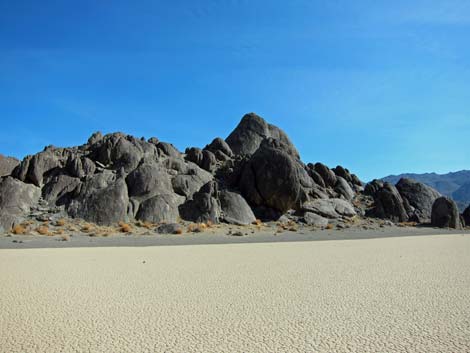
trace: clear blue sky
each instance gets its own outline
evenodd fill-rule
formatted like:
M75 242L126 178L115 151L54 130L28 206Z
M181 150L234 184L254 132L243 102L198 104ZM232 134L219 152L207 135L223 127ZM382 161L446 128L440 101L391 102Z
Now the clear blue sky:
M254 111L285 130L298 148L305 162L321 161L331 166L344 165L365 180L393 173L434 171L443 172L470 168L470 0L415 1L308 1L304 0L268 1L245 0L185 1L0 0L0 153L20 157L39 151L46 145L69 146L83 143L93 131L111 132L118 131L172 142L183 151L186 146L203 146L217 136L226 137L244 113Z

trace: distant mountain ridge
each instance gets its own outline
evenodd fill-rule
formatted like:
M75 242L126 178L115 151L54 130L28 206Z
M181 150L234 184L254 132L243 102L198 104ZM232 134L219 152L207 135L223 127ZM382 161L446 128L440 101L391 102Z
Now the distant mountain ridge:
M382 178L382 180L395 184L402 178L409 178L421 182L434 188L442 194L450 197L455 200L461 210L463 210L470 205L470 170L461 170L461 171L446 173L448 174L426 173L420 174L408 173L397 175L392 175Z

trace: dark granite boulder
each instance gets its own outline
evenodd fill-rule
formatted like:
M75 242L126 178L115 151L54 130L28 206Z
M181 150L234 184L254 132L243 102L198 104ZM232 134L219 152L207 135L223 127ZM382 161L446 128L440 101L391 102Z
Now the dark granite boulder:
M125 180L119 177L114 173L108 171L105 173L94 174L93 176L87 177L68 206L67 211L70 216L74 218L81 218L87 221L99 224L108 225L114 224L127 219L127 211L129 200L127 186Z
M136 219L140 220L154 223L165 222L177 222L179 217L178 207L181 202L181 200L177 195L173 194L163 194L161 195L157 195L146 200L140 204L138 211L136 215Z
M460 221L460 215L456 203L451 199L447 197L441 197L436 199L432 207L431 220L431 225L435 227L444 228L448 228L461 229L462 225Z
M0 179L0 232L8 231L11 227L22 219L39 200L41 193L39 188L31 184L27 184L11 177Z
M278 210L282 213L290 209L297 209L308 197L308 188L313 186L312 179L309 177L302 164L286 152L279 140L267 139L262 142L260 147L245 166L242 173L239 186L243 195L252 206L263 206Z
M337 178L334 172L325 165L321 163L316 163L314 167L314 169L322 178L326 186L334 188L335 187L337 182Z
M373 216L383 219L389 219L395 222L404 222L408 221L408 215L405 208L403 200L401 196L395 186L387 182L385 182L382 188L379 189L375 194L374 198L375 206L373 212Z
M179 206L179 211L182 219L195 222L205 222L210 221L214 223L218 223L221 215L220 203L218 199L218 187L216 182L210 181L200 188L201 189L193 195L193 199L187 201L183 204Z
M409 217L420 223L430 222L432 207L435 200L441 196L439 192L424 184L407 178L402 178L396 185L397 190L410 207L408 211Z
M9 176L18 165L19 165L20 161L15 158L11 157L6 157L0 154L0 177Z
M250 113L245 115L232 133L225 140L235 155L245 155L249 156L255 153L260 146L262 141L267 138L272 138L280 141L285 149L285 152L295 159L299 159L299 153L291 142L287 135L282 130L275 126L267 123L264 119L253 113Z
M221 206L222 214L222 220L228 223L240 225L246 225L250 224L255 221L255 217L250 207L246 201L241 195L237 193L224 190L219 193L219 197Z

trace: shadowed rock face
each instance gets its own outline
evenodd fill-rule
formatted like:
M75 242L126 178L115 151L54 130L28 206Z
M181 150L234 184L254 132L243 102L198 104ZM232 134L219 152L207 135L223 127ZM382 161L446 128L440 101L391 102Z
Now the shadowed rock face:
M11 177L3 177L0 181L0 226L5 230L28 217L34 217L32 207L38 204L35 212L53 210L62 217L82 218L87 221L110 226L121 221L139 220L155 223L161 222L174 223L181 219L194 222L221 221L237 224L249 224L255 220L255 214L266 220L276 219L285 212L304 212L304 221L317 226L326 224L325 217L334 218L351 217L357 213L351 203L363 186L357 177L341 166L331 169L319 163L306 165L300 161L298 152L285 133L255 114L251 113L244 116L238 125L226 140L216 138L202 149L195 147L187 148L183 155L172 144L160 141L155 137L146 140L120 133L106 134L94 133L84 145L65 148L47 147L41 152L4 167L6 159L0 159L0 170L6 170L3 175L11 173Z
M403 200L396 187L391 184L386 182L375 194L374 198L375 200L375 207L371 214L377 217L384 219L389 219L395 222L404 222L408 221L408 215L404 206Z
M19 162L16 158L10 157L6 157L0 154L0 177L8 176L11 175L12 171L18 166Z
M464 226L470 227L470 206L468 206L464 211L462 215L462 217L464 221Z
M264 119L253 113L249 113L244 116L239 124L231 134L227 137L226 141L233 153L240 155L250 155L254 154L261 144L261 142L267 138L272 138L280 141L286 148L286 152L293 157L297 159L300 159L298 152L286 134L282 130L277 127L267 123Z
M239 187L244 197L252 204L256 206L265 206L279 211L284 212L290 209L298 209L303 202L307 201L308 197L308 188L313 186L313 182L306 171L303 165L289 154L289 146L284 145L279 140L269 139L265 139L246 165L242 174Z
M437 191L426 185L410 179L402 178L395 186L404 200L409 205L408 214L410 219L415 218L420 223L430 222L432 207L435 200L441 196Z
M460 221L460 215L456 203L451 199L447 197L439 197L434 203L432 207L431 224L433 226L441 228L448 228L461 229L462 225Z

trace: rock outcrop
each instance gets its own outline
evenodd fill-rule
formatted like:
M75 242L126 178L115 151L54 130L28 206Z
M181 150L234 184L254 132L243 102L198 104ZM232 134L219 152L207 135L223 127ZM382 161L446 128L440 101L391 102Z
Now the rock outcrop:
M255 153L265 139L272 138L281 142L285 147L286 152L294 158L299 159L299 153L288 137L282 130L275 126L267 123L264 119L253 113L249 113L244 116L241 121L232 133L226 138L226 142L235 155L251 155Z
M371 215L383 219L389 219L395 222L404 222L408 221L408 215L405 208L403 199L395 186L387 182L383 184L383 186L376 191L374 195L375 206L369 215Z
M412 180L413 179L402 178L395 186L402 197L408 208L407 212L410 220L420 223L426 223L430 222L431 218L432 207L436 199L442 196L436 190L422 183Z
M444 228L448 228L461 229L462 225L460 219L460 215L456 203L451 199L447 197L439 197L434 203L432 207L431 221L431 225L435 227Z
M369 211L368 215L384 219L389 219L395 222L402 222L429 223L431 219L432 206L435 200L441 196L437 191L426 185L410 179L402 178L395 186L387 182L383 182L379 180L374 180L366 185L364 189L364 194L374 199L374 205L373 209Z
M9 176L18 165L20 162L16 158L10 157L6 157L0 154L0 177L2 177Z
M463 225L467 227L470 227L470 204L464 211L462 214L462 216L464 223Z
M105 225L136 221L142 224L175 224L181 220L192 222L224 222L241 225L253 223L258 218L265 220L276 220L284 214L300 214L295 219L322 228L332 219L345 219L357 214L352 203L362 189L362 182L341 165L331 169L320 163L303 164L297 150L284 132L253 113L244 116L239 124L226 140L217 137L203 148L190 147L183 154L171 144L153 137L148 140L136 138L119 132L105 135L96 132L81 146L62 148L49 146L37 154L25 157L21 162L0 158L0 206L2 231L7 231L15 224L35 215L33 210L37 208L65 217L79 218L89 222ZM166 232L174 230L163 227L159 231Z

